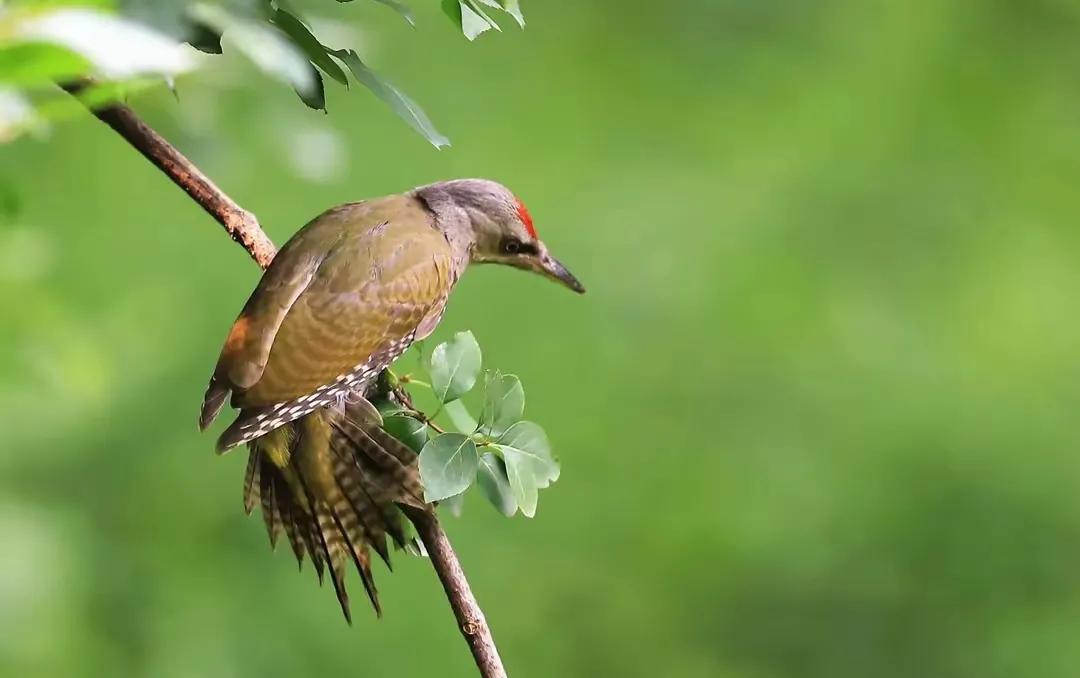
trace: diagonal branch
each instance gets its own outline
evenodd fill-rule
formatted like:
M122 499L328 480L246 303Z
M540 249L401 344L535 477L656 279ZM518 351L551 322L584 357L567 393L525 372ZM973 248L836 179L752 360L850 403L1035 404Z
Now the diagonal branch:
M486 619L473 594L463 570L448 538L443 530L434 511L402 505L402 510L413 524L425 547L434 568L442 584L461 631L469 646L482 678L506 678L506 673Z
M265 270L277 252L274 244L262 230L254 214L243 209L220 189L188 159L126 106L115 104L94 108L92 113L119 134L163 172L198 204L221 224L232 238L248 251L257 264ZM77 98L93 84L88 79L73 82L61 83L61 87Z
M229 235L244 248L264 270L277 252L274 244L262 230L255 216L234 202L189 160L126 106L117 103L91 109L93 114L108 125L163 172L227 230ZM407 516L414 525L443 586L461 631L469 646L482 678L506 678L506 673L482 611L473 594L456 555L433 510L410 508L404 509ZM85 81L60 84L67 91L77 97L92 83Z

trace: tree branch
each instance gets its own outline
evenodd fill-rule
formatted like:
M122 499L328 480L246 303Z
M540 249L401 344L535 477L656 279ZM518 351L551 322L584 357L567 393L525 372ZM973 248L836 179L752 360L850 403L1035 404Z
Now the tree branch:
M262 230L254 214L241 208L179 151L144 122L128 106L111 104L90 109L94 115L108 125L156 166L224 227L230 236L243 247L264 270L277 252L274 244ZM506 673L482 611L473 594L457 557L433 510L403 507L404 512L414 525L445 591L461 631L469 645L480 674L484 678L506 678ZM92 83L84 81L60 84L67 91L77 97Z
M506 678L505 670L485 617L472 592L466 577L449 540L442 528L434 511L402 506L402 510L413 524L439 577L458 623L460 630L468 643L481 676L485 678Z
M227 233L248 252L264 270L276 254L275 245L262 230L254 214L243 209L219 188L188 159L126 106L115 104L91 109L94 115L113 129L163 172L226 229ZM93 84L86 79L59 84L62 88L77 98Z

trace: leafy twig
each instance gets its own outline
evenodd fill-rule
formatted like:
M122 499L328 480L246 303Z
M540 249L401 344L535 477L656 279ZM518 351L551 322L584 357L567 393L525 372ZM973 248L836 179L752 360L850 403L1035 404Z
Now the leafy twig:
M390 393L406 411L407 415L415 417L438 433L445 433L446 431L433 420L434 419L416 408L408 391L404 388L404 384L409 383L422 383L411 380L403 380L391 385L383 384L382 389Z
M209 214L225 227L230 236L243 247L262 268L267 268L276 253L276 248L260 227L254 215L240 207L179 151L144 122L129 107L119 104L111 104L90 109L93 114L108 125L163 172ZM413 524L430 557L431 562L443 586L462 633L467 641L481 676L485 678L506 678L506 673L482 611L473 594L450 542L432 509L405 507L404 511ZM88 80L60 84L67 91L77 97L94 84Z

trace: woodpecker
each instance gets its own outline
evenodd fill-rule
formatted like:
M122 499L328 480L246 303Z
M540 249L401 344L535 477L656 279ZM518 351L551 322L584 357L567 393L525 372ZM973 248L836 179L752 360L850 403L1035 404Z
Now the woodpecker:
M482 179L461 179L431 184L400 194L337 206L321 214L296 233L277 253L229 331L203 400L199 424L202 430L212 423L228 399L240 413L217 440L220 453L245 443L250 449L243 494L246 513L260 504L272 546L284 530L299 564L308 554L321 582L327 566L345 619L352 622L344 580L346 560L352 558L376 613L382 614L370 568L369 545L389 564L386 537L403 547L402 518L395 503L426 508L414 453L383 430L378 410L364 398L369 385L414 342L427 336L438 326L451 290L471 263L498 263L538 273L582 294L583 286L539 239L525 204L502 184Z

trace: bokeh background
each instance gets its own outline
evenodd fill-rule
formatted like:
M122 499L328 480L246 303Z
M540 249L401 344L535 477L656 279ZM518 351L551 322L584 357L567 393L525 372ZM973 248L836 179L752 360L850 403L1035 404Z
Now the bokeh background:
M513 676L842 677L1067 677L1080 672L1080 450L1076 411L1080 401L1080 6L1066 0L605 1L524 3L529 25L467 43L432 3L416 1L417 29L375 3L353 3L325 16L359 43L370 62L420 102L454 146L438 153L365 92L328 88L329 116L306 110L289 90L228 57L220 70L179 81L179 101L165 90L142 94L132 104L261 221L278 244L324 207L450 177L478 175L501 179L528 201L541 234L590 288L584 298L511 270L477 269L462 281L438 336L471 328L484 346L486 365L520 374L528 393L527 415L545 425L564 466L561 481L543 493L537 518L505 520L474 495L461 519L444 518ZM368 615L352 575L356 624L345 626L332 594L281 550L271 556L261 521L240 511L243 454L214 457L212 435L195 431L197 407L222 338L259 271L195 205L99 122L82 117L0 149L0 178L17 209L0 226L0 669L8 676L471 676L475 671L432 571L425 561L399 554L394 573L377 572L386 618Z

